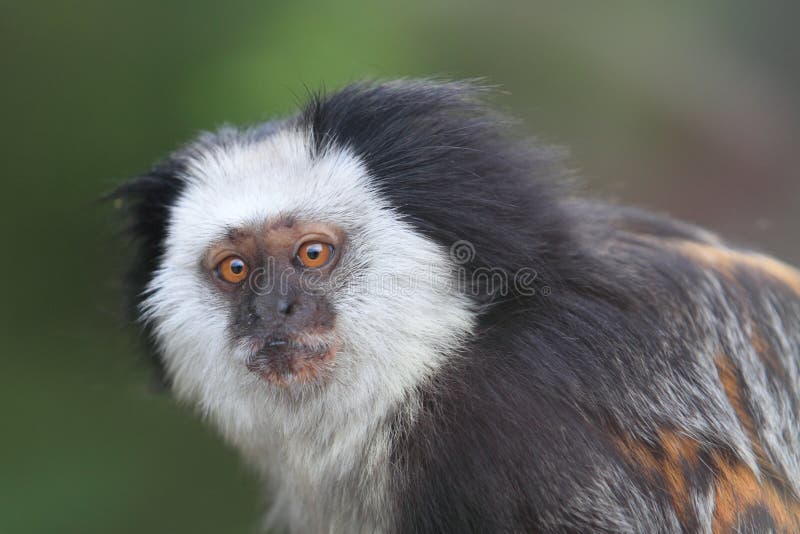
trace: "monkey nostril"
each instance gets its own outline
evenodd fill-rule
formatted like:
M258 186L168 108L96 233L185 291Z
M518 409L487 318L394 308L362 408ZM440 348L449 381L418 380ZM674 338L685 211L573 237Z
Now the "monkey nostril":
M279 300L277 308L278 312L283 315L291 315L294 309L294 301L289 299L284 298Z

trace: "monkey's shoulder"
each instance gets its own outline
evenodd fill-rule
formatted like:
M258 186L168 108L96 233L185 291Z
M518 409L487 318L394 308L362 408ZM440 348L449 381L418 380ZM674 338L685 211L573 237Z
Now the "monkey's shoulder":
M669 277L684 283L700 282L712 276L730 292L729 297L737 294L742 299L768 296L774 300L788 303L800 301L800 271L793 267L771 256L731 245L715 234L700 227L663 215L634 208L610 206L598 203L576 202L572 205L579 216L576 233L590 254L611 264L610 268L632 273L638 269L650 276L655 284L659 277Z

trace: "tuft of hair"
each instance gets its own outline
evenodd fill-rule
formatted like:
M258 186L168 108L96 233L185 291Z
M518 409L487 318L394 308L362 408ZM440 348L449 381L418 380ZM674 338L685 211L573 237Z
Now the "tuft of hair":
M184 187L185 183L182 177L185 169L185 160L179 153L153 166L149 172L124 183L111 192L109 197L112 201L117 202L127 223L124 231L129 245L128 252L131 259L126 277L126 309L130 318L138 321L140 306L146 296L146 290L164 253L164 241L166 236L170 209L174 204ZM161 358L154 343L150 325L141 322L146 353L155 370L156 384L160 387L167 387L168 383Z
M298 120L312 132L314 154L323 154L332 150L349 149L363 161L380 192L422 233L440 243L449 244L468 239L474 249L474 256L467 266L473 268L498 268L512 272L521 268L531 268L546 278L559 275L552 271L553 259L569 252L569 234L558 199L564 193L569 182L560 164L564 152L518 135L514 120L492 109L486 102L491 88L468 82L435 82L428 80L355 83L329 95L314 95Z

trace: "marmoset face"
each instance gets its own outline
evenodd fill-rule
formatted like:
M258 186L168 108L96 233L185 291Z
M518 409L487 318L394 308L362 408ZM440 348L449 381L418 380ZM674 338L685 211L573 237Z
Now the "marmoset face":
M290 380L303 382L321 379L334 359L339 344L335 332L335 316L329 298L336 266L341 255L346 252L344 232L334 223L299 221L290 216L269 218L262 223L231 229L223 239L209 247L203 265L221 298L229 301L231 336L247 354L246 363L248 369L275 384L287 387Z
M385 396L402 395L404 386L415 383L438 365L438 354L451 349L473 324L468 302L452 283L454 268L446 248L419 234L382 199L361 162L345 149L329 150L312 158L307 132L289 126L265 136L246 137L231 143L208 143L190 153L184 172L185 187L170 210L162 258L149 285L142 306L145 319L151 323L169 374L179 395L198 401L206 410L214 411L227 404L241 407L244 394L264 401L263 394L298 396L335 388Z

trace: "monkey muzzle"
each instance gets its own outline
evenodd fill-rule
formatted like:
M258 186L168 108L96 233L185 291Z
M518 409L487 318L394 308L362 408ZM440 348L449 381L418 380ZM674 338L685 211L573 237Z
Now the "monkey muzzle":
M256 349L246 360L248 370L258 375L263 379L278 386L287 387L293 383L304 383L323 380L335 355L335 345L323 340L299 340L288 337L270 337L265 339L254 339L252 343Z

